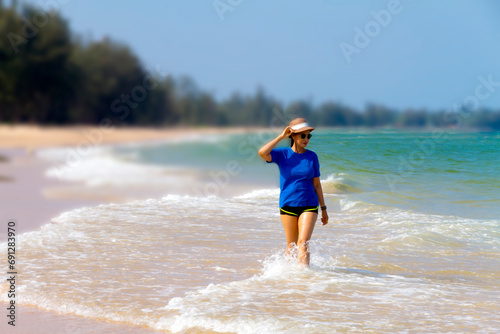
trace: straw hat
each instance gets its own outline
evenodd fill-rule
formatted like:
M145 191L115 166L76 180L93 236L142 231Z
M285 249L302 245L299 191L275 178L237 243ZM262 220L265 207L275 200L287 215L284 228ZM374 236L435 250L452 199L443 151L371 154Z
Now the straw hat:
M313 131L314 129L314 127L310 127L305 118L297 118L293 120L292 120L289 125L294 133L298 133L303 132L308 130Z

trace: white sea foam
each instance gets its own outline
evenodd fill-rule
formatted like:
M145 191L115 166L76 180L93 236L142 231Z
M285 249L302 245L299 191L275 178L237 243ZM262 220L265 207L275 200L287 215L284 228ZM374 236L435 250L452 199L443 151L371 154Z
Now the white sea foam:
M356 207L357 206L362 206L363 204L362 202L349 200L345 198L344 198L340 200L340 209L343 211L347 211L352 209Z
M451 324L441 308L451 307L461 300L461 295L465 293L469 299L476 293L459 286L449 286L419 278L385 274L371 271L337 267L332 259L312 250L313 258L320 258L320 264L312 262L311 269L302 268L288 259L280 252L273 254L264 261L261 272L245 280L218 284L211 284L184 297L173 298L163 309L175 312L175 317L164 318L154 326L159 329L166 329L177 332L195 328L202 330L225 331L240 333L307 333L341 331L352 326L357 329L372 328L389 331L404 324L410 313L421 322L413 328L423 330L432 328L433 324L444 329ZM344 316L362 306L364 310L363 322L365 326ZM316 314L314 322L309 321L312 314ZM394 323L387 323L387 317L394 319ZM405 310L412 309L406 314Z
M88 186L127 184L143 184L146 186L161 183L166 185L175 184L186 182L186 178L190 176L196 176L196 171L185 168L176 167L147 165L120 160L103 150L102 154L97 154L82 160L73 166L66 166L62 171L60 165L49 168L46 173L47 176L62 179L68 181L84 182Z
M254 204L265 203L270 201L277 205L277 201L279 198L280 191L278 187L273 189L262 189L254 190L248 193L241 195L233 197L233 200L244 203L249 203Z

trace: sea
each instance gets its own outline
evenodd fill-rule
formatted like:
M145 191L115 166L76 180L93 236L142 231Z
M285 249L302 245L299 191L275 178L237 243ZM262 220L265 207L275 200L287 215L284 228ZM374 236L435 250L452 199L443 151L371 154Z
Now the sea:
M307 148L318 154L321 167L321 181L330 220L324 227L318 219L310 244L311 264L306 268L297 264L296 253L285 256L286 241L278 210L279 174L277 165L265 162L256 154L259 148L279 133L271 130L257 130L231 134L189 135L153 142L93 147L68 160L69 149L46 149L38 153L40 157L54 162L46 175L74 184L73 191L116 198L121 196L122 201L65 212L38 230L17 236L18 271L22 273L16 302L55 312L175 333L499 333L500 323L500 132L469 132L450 129L420 131L347 129L316 129ZM1 285L1 299L7 302L7 285ZM0 244L1 254L6 254L7 242ZM289 140L283 140L279 146L289 146Z

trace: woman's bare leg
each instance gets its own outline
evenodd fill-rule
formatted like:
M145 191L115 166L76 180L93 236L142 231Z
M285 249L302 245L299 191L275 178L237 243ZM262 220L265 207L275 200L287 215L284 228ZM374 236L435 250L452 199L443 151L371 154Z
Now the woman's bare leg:
M290 250L293 246L293 244L297 244L299 232L298 223L298 217L287 215L280 215L283 226L285 231L287 243L287 249L286 254L289 255L290 251Z
M318 214L314 212L305 212L300 215L298 222L298 238L297 236L298 255L299 263L305 265L309 265L310 259L310 254L308 248L309 240L311 239L312 235L314 229Z

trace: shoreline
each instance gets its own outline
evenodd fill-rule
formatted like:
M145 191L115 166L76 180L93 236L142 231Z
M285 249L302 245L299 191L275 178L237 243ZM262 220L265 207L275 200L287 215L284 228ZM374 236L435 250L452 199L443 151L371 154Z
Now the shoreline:
M252 132L263 128L247 128L243 127L223 128L185 128L181 127L171 128L117 128L105 133L98 127L90 127L86 126L70 127L10 126L0 125L0 184L3 190L0 196L0 217L2 221L12 219L25 222L17 226L21 233L38 229L61 213L86 206L92 206L126 201L126 199L101 197L97 198L81 196L70 198L66 198L55 194L66 187L77 188L80 184L46 177L43 173L51 166L52 162L37 156L36 152L41 149L54 148L74 148L80 145L93 145L97 147L102 145L153 142L197 135L231 134ZM0 236L5 232L0 231Z
M16 235L37 230L64 212L84 207L116 202L112 200L85 200L78 198L47 197L44 189L62 187L70 183L46 177L44 173L51 164L36 155L36 150L57 147L75 147L79 145L100 145L133 143L165 140L193 135L230 134L261 130L263 128L163 128L116 128L106 133L99 128L85 126L67 127L13 126L0 125L0 185L4 189L0 194L0 218L2 222L16 220ZM154 329L127 324L108 322L45 310L34 306L16 305L16 324L15 331L34 333L66 333L103 332L138 333L165 333ZM1 321L0 332L9 332L11 326L5 321ZM1 242L6 242L6 231L1 230ZM5 311L8 304L0 301L0 307ZM72 183L71 186L77 187L79 183Z
M170 139L192 135L231 134L253 132L259 130L268 131L269 129L261 127L168 127L161 128L143 127L113 127L91 126L42 126L20 125L10 125L0 124L0 149L11 149L16 148L25 150L31 154L34 150L42 148L71 146L86 145L90 144L95 146L109 144L152 141Z
M50 166L49 162L43 160L35 156L29 154L19 149L0 149L0 155L9 160L0 164L0 175L6 180L0 183L3 189L0 195L0 218L3 223L10 219L16 221L16 234L20 234L37 230L64 212L90 205L95 205L102 204L98 201L84 201L77 199L63 199L47 198L44 194L44 190L51 187L59 187L65 184L65 182L50 178L45 177L44 172ZM0 235L3 242L5 231L0 231Z

